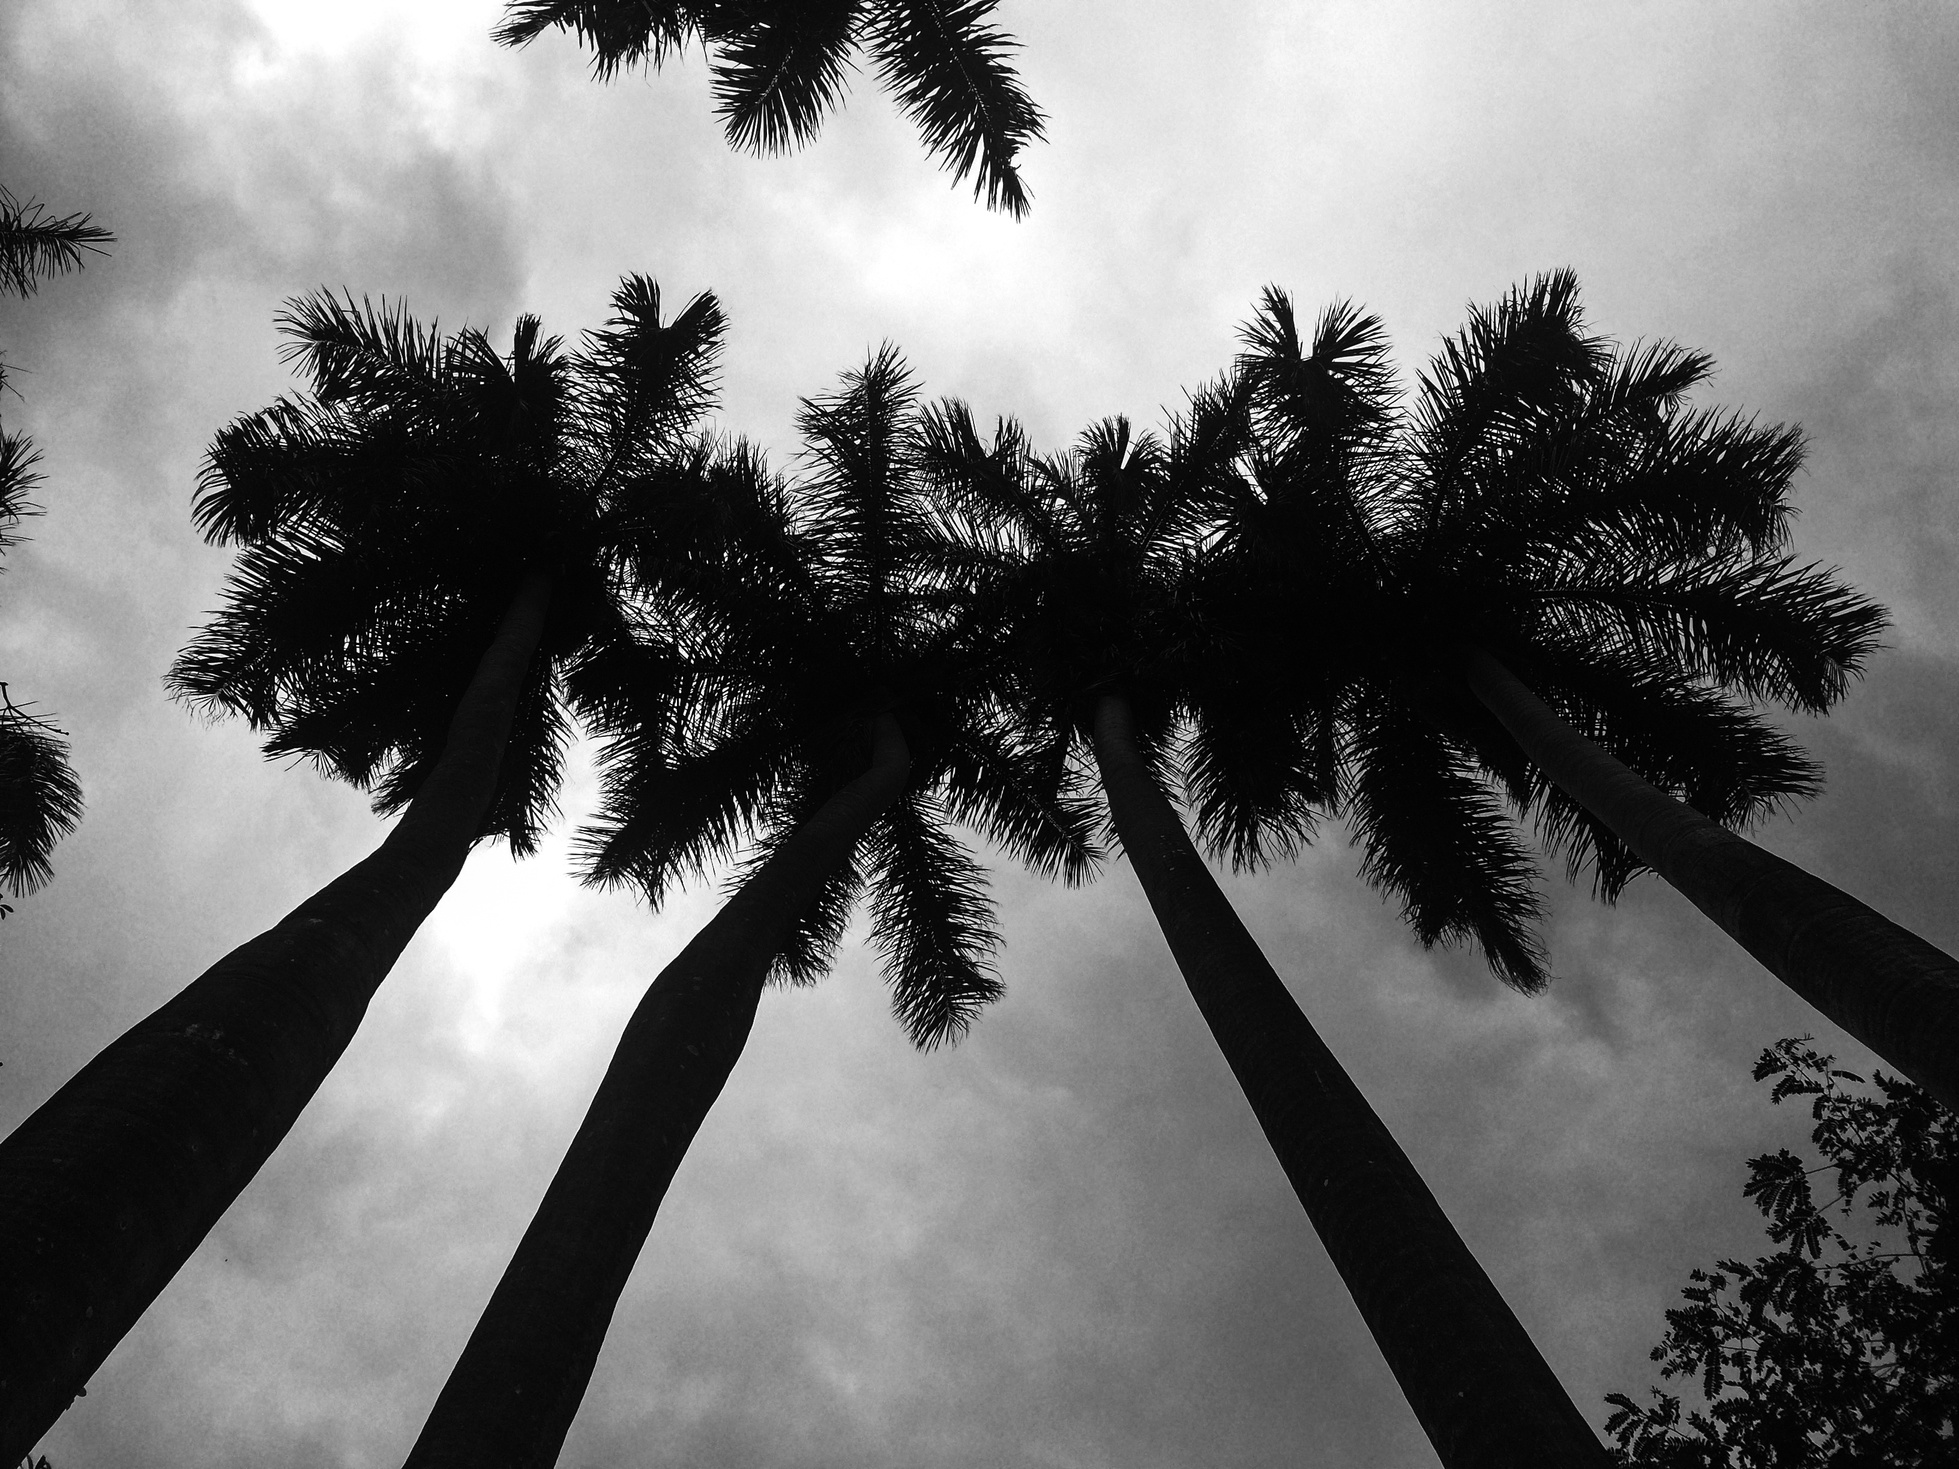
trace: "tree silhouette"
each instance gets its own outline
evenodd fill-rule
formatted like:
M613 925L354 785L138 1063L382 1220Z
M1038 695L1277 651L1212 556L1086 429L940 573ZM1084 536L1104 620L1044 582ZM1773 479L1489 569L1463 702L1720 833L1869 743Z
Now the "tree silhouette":
M1848 1090L1863 1081L1799 1038L1766 1049L1754 1069L1757 1081L1775 1076L1772 1101L1809 1096L1819 1164L1784 1149L1751 1159L1745 1193L1762 1211L1775 1251L1750 1264L1723 1259L1713 1272L1695 1269L1682 1306L1668 1311L1665 1338L1651 1353L1665 1378L1697 1382L1702 1405L1684 1412L1681 1396L1655 1387L1644 1407L1624 1393L1608 1396L1621 1463L1672 1469L1909 1469L1952 1460L1959 1423L1959 1131L1953 1113L1907 1082L1876 1074L1875 1095ZM1833 1173L1831 1197L1818 1199L1812 1180Z
M506 45L523 45L551 27L571 31L594 52L594 74L606 80L628 65L658 66L696 39L709 54L716 108L732 145L760 154L784 152L812 141L827 114L841 103L856 53L868 51L880 81L919 130L925 146L958 181L975 175L975 196L1019 219L1032 202L1015 163L1023 146L1044 136L1043 115L1022 90L1010 60L1017 44L989 23L997 0L623 0L510 0L495 39Z
M1164 580L1151 616L1123 600L1149 581L1071 574L1044 595L1088 595L1124 612L1048 612L1047 629L1126 628L1098 663L1064 651L1041 717L1090 727L1112 815L1192 986L1294 1183L1445 1463L1508 1461L1529 1424L1547 1455L1597 1455L1556 1386L1385 1134L1374 1156L1393 1159L1401 1200L1365 1208L1360 1184L1335 1186L1325 1122L1337 1072L1211 884L1162 793L1175 753L1201 835L1240 866L1272 860L1309 836L1317 811L1342 813L1365 848L1364 875L1398 895L1422 941L1474 939L1501 977L1527 991L1545 983L1532 862L1503 809L1504 797L1609 898L1638 870L1639 855L1535 767L1462 681L1505 657L1539 680L1575 725L1649 778L1736 826L1813 786L1813 767L1742 701L1760 696L1826 709L1870 646L1882 613L1822 572L1781 556L1796 436L1682 404L1709 364L1666 343L1618 353L1582 333L1574 280L1558 273L1513 293L1443 347L1408 414L1400 413L1378 323L1342 304L1325 313L1307 343L1283 294L1269 291L1232 374L1195 396L1168 449L1111 459L1118 434L1084 446L1109 527L1072 533L1082 547L1113 548ZM1452 1260L1445 1292L1381 1254L1399 1237L1422 1262ZM1021 543L1052 542L1053 511L1010 513ZM1350 1137L1379 1126L1354 1096ZM1169 916L1181 902L1197 913L1181 942ZM1099 688L1092 723L1079 701ZM956 460L977 461L970 433Z
M580 664L571 683L612 737L603 754L604 810L583 840L593 882L634 885L654 905L684 876L744 850L752 853L726 906L660 974L633 1015L583 1123L408 1460L411 1466L554 1463L596 1361L611 1315L678 1164L741 1053L767 976L810 983L827 968L857 896L865 896L901 1024L921 1048L955 1039L1000 990L986 959L996 940L980 870L947 826L968 823L1039 869L1080 878L1094 859L1087 811L1059 795L1063 771L1016 740L989 699L990 633L939 592L919 556L935 513L920 468L915 390L904 364L887 346L832 394L803 403L808 473L785 484L742 445L723 454L708 474L722 529L699 543L717 554L640 569L650 642L611 645ZM673 677L670 648L686 650L686 670Z
M629 633L614 592L613 557L628 540L644 555L657 534L665 489L693 453L688 435L708 403L723 319L708 295L663 322L657 286L637 276L620 284L609 323L572 352L522 317L507 357L470 329L445 337L394 307L369 308L323 293L291 302L282 323L310 391L232 423L210 448L195 515L210 538L240 547L223 609L182 654L170 677L178 694L212 711L244 714L274 754L298 754L375 795L376 810L403 814L377 851L228 956L102 1052L0 1147L0 1458L23 1453L63 1409L268 1157L347 1046L375 989L481 837L502 836L523 854L549 815L569 721L561 674L568 659Z
M11 697L7 684L0 681L0 885L17 898L42 886L52 874L48 854L79 822L83 809L81 788L69 765L66 732ZM56 217L32 198L23 201L0 185L0 294L33 295L41 276L80 270L88 253L102 253L114 237L84 213ZM26 498L42 477L33 469L40 458L26 435L0 430L0 553L17 543L20 520L41 511ZM4 361L0 359L0 397L8 387ZM0 919L13 910L0 901Z
M1221 893L1169 800L1180 765L1200 818L1247 865L1289 852L1311 832L1317 808L1334 804L1338 681L1303 670L1279 694L1272 678L1238 658L1204 611L1204 548L1216 537L1215 507L1231 482L1255 469L1242 380L1200 392L1164 441L1112 419L1088 431L1073 454L1037 459L1010 422L984 443L962 405L938 410L927 459L952 508L942 563L947 580L969 586L982 618L1000 627L1014 658L1000 671L1002 696L1056 763L1085 762L1098 776L1108 815L1197 1004L1351 1294L1445 1465L1604 1462L1603 1449L1398 1146L1314 1029ZM1348 477L1366 474L1376 426L1365 412L1319 425L1315 446L1325 499L1337 501ZM1319 364L1362 397L1374 394L1368 362L1322 351ZM1456 890L1484 880L1473 868L1457 867L1424 900L1472 905L1488 897ZM1296 583L1309 604L1337 590L1306 576ZM1315 645L1337 637L1322 625Z
M1425 374L1390 474L1377 479L1354 510L1372 565L1345 630L1354 700L1346 748L1357 820L1376 870L1420 912L1419 884L1469 850L1508 871L1513 897L1504 910L1443 917L1441 933L1475 934L1504 978L1526 990L1542 983L1542 963L1523 935L1533 909L1527 854L1499 808L1497 790L1609 901L1643 868L1656 870L1809 1002L1947 1103L1959 1097L1959 964L1862 904L1733 832L1815 786L1815 767L1749 705L1765 701L1819 714L1839 699L1884 625L1884 612L1819 567L1798 565L1786 552L1799 435L1685 402L1712 369L1708 358L1664 342L1617 349L1586 335L1574 277L1559 271L1476 313ZM1247 371L1277 385L1296 359L1279 312L1267 309ZM1396 868L1377 839L1393 824L1450 835L1446 846ZM1270 666L1286 668L1285 586L1263 599ZM1282 440L1287 418L1314 412L1309 392L1292 408L1276 385L1261 398L1274 423L1259 433ZM1404 801L1416 771L1432 771L1436 796Z

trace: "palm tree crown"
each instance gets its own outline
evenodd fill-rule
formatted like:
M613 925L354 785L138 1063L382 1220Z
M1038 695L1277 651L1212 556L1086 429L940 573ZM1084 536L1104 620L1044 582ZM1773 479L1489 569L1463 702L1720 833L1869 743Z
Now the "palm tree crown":
M641 577L654 590L639 609L652 641L613 645L580 663L572 684L605 730L603 812L582 838L593 881L634 883L654 903L683 875L749 847L757 865L866 763L868 719L885 710L895 715L910 754L906 793L878 819L829 882L775 966L778 977L809 982L826 968L856 896L866 894L901 1022L920 1046L956 1038L999 989L986 958L996 942L978 865L947 827L967 824L1041 871L1079 880L1096 860L1083 807L1063 794L1066 775L1047 750L1016 735L981 672L1000 657L989 631L934 579L926 559L937 515L925 466L926 413L904 362L887 345L829 395L805 400L799 417L809 472L792 480L771 473L756 452L736 444L707 470L711 500L725 527L714 559ZM668 648L684 649L688 667L676 679Z
M282 322L313 392L235 421L215 440L195 513L210 539L241 546L222 612L184 651L170 674L171 688L203 709L241 714L265 732L268 755L301 754L373 795L378 812L404 807L441 754L456 701L525 573L541 572L552 580L550 617L521 694L497 795L483 830L528 854L554 811L553 796L572 724L561 673L574 654L627 635L613 587L620 546L660 544L674 481L685 478L692 431L709 405L724 321L712 295L700 295L663 323L658 285L632 276L614 293L612 318L573 352L523 316L506 356L471 328L446 337L384 302L379 308L322 293L291 302Z
M1268 291L1240 362L1252 469L1222 498L1204 582L1211 611L1250 664L1322 690L1331 663L1338 685L1339 802L1365 846L1368 876L1401 897L1423 941L1475 939L1500 977L1524 990L1541 988L1547 973L1533 930L1541 915L1531 858L1504 803L1610 902L1642 867L1624 842L1545 776L1465 689L1456 665L1468 645L1491 649L1568 722L1652 783L1728 827L1744 826L1817 785L1816 767L1751 705L1760 699L1821 713L1839 697L1883 624L1883 612L1823 570L1788 557L1789 484L1802 456L1797 433L1684 402L1711 371L1709 359L1665 342L1617 348L1585 334L1575 279L1560 271L1512 292L1443 345L1405 413L1395 412L1379 323L1336 306L1304 344L1284 293ZM1344 412L1367 424L1347 473L1327 474L1322 450L1301 454ZM1315 598L1301 616L1299 583L1339 588L1337 616ZM1210 818L1214 841L1233 834Z
M957 180L975 175L975 196L1019 219L1031 203L1015 162L1022 147L1044 136L1044 116L1022 90L1010 60L1017 43L989 23L995 0L614 0L511 0L496 39L507 45L525 44L550 27L570 30L594 51L594 72L606 79L625 66L643 63L655 68L696 39L709 51L717 109L732 144L760 154L799 147L813 139L826 114L841 103L855 54L868 50L880 81L919 130L926 147Z

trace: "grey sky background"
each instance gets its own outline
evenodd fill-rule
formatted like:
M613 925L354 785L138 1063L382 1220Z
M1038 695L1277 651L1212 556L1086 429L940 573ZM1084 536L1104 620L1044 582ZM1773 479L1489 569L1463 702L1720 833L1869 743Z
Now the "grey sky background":
M523 309L565 334L596 324L620 273L651 272L677 300L712 287L732 317L722 422L789 454L794 403L891 338L933 391L1020 416L1049 448L1112 411L1146 422L1226 362L1259 287L1281 283L1309 310L1349 296L1383 315L1412 371L1464 312L1539 269L1575 267L1598 329L1708 349L1723 368L1707 400L1803 423L1812 441L1796 544L1893 608L1891 643L1836 716L1797 727L1829 769L1827 794L1762 839L1948 948L1959 942L1956 395L1959 391L1959 15L1935 4L1003 3L1051 137L1025 158L1036 210L1014 226L948 185L868 78L804 154L758 162L721 142L699 60L601 88L561 36L512 55L488 44L495 3L16 0L0 9L0 182L115 229L114 256L0 309L0 342L20 392L0 413L44 450L46 510L0 580L0 675L71 728L89 815L0 934L0 1127L12 1127L114 1035L369 849L381 832L358 793L261 761L242 727L203 725L162 698L161 671L217 595L227 558L197 541L187 511L202 449L222 423L289 388L271 322L282 298L325 283L504 336ZM563 1461L568 1466L1162 1469L1434 1463L1178 979L1124 864L1078 893L998 870L1007 996L953 1052L911 1053L858 946L819 989L769 994L748 1052L680 1172L623 1302ZM42 1446L60 1469L399 1463L557 1162L632 1003L715 903L706 884L659 913L572 884L562 839L523 866L483 850L401 961L346 1059L279 1153ZM1757 1248L1741 1160L1807 1132L1746 1075L1761 1046L1808 1030L1856 1067L1869 1061L1650 878L1608 911L1548 872L1556 985L1537 1000L1505 993L1471 955L1421 952L1335 828L1297 865L1230 885L1244 915L1595 1423L1604 1393L1651 1381L1646 1355L1690 1267ZM575 820L591 794L582 766L564 802Z

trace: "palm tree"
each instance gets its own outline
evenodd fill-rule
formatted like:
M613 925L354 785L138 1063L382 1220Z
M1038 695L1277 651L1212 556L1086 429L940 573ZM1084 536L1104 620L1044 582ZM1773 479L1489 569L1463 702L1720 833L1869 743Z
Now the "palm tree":
M48 719L13 701L5 682L0 682L0 882L14 898L37 889L52 875L48 859L53 847L78 824L82 813L82 792L67 759L66 734ZM30 296L40 276L80 270L88 253L102 253L114 235L92 223L87 213L56 217L32 198L23 201L0 185L0 295ZM33 469L39 458L25 434L0 432L0 552L17 543L16 529L23 517L40 512L25 498L41 478ZM0 395L7 389L4 361L0 361ZM0 919L13 910L0 901Z
M723 318L707 295L664 322L653 282L629 277L613 297L614 317L572 353L522 317L507 358L474 330L445 337L394 307L367 308L323 293L291 302L282 323L312 391L233 422L211 446L195 514L210 538L241 547L224 608L182 654L170 676L176 693L211 711L241 713L266 734L269 754L299 754L373 794L380 813L403 813L378 850L231 954L104 1050L0 1147L0 1459L27 1451L269 1157L349 1042L376 987L481 838L502 837L524 854L549 815L569 721L561 675L568 660L627 635L610 562L619 543L651 554L665 484L685 469L691 428L708 403Z
M1642 869L1656 870L1807 1001L1944 1101L1959 1101L1959 963L1836 888L1751 844L1735 830L1817 786L1814 764L1747 706L1757 700L1822 714L1841 696L1884 624L1883 611L1823 571L1788 557L1789 486L1802 454L1799 434L1684 403L1713 364L1668 342L1615 350L1585 334L1575 280L1564 271L1541 278L1473 317L1425 374L1401 451L1402 474L1362 498L1372 585L1360 593L1372 635L1361 668L1353 755L1357 794L1423 767L1474 793L1450 823L1527 887L1528 854L1489 794L1492 780L1576 873L1590 865L1598 894L1609 901ZM1261 388L1262 437L1281 442L1300 411L1278 386L1301 358L1282 297L1269 294L1245 367ZM1541 958L1519 947L1516 922L1490 920L1484 946L1507 979L1527 989L1542 984ZM1364 830L1397 818L1359 805ZM1433 828L1433 805L1407 808Z
M1281 694L1194 616L1205 521L1249 454L1242 385L1226 384L1198 395L1165 442L1113 419L1088 431L1075 454L1037 460L1010 423L986 446L962 405L947 404L934 415L927 462L951 505L943 572L973 588L978 614L1000 626L1017 659L1001 676L1002 699L1018 709L1030 734L1093 764L1112 824L1192 993L1291 1182L1441 1458L1446 1465L1605 1464L1602 1447L1397 1144L1309 1022L1224 897L1169 800L1179 726L1189 726L1188 783L1200 816L1242 865L1289 852L1310 833L1318 810L1336 805L1339 678L1307 669ZM1328 501L1370 470L1379 424L1367 360L1330 355L1322 365L1355 399L1353 412L1327 419L1299 455L1316 457ZM1451 873L1447 899L1468 907L1491 902L1474 867ZM1306 604L1331 614L1342 588L1309 576L1295 581ZM1339 639L1336 627L1320 625L1314 643Z
M917 468L915 391L904 365L888 346L799 416L813 473L789 487L740 446L715 465L716 501L729 533L709 540L721 553L677 570L670 560L642 578L652 643L610 646L578 667L572 684L609 729L603 817L584 839L593 882L634 884L655 905L679 878L746 847L755 853L729 903L658 976L634 1014L578 1133L407 1461L414 1466L554 1463L588 1381L615 1305L681 1158L741 1053L767 976L812 983L827 967L857 895L866 894L900 1022L921 1048L957 1038L1000 989L986 961L995 940L980 871L946 824L966 822L1039 869L1079 879L1095 860L1085 811L1057 794L1064 773L1047 751L1017 743L984 696L991 641L920 576L915 553L932 512ZM669 647L688 652L678 696L668 672Z
M731 144L758 154L779 153L812 141L826 114L841 103L854 54L868 49L881 81L955 180L975 175L975 196L1019 219L1032 202L1015 163L1023 146L1044 136L1043 115L1023 91L1009 60L1017 44L989 23L996 0L615 0L509 0L496 40L511 46L526 44L550 27L568 30L593 49L595 75L608 80L622 67L643 63L655 69L695 39L709 52L717 108Z

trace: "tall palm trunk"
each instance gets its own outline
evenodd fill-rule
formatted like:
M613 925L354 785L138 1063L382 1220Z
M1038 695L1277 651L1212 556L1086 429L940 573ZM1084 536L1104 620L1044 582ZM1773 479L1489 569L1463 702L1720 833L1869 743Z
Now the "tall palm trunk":
M875 720L872 765L802 824L656 979L630 1019L586 1117L406 1461L410 1469L548 1469L555 1462L593 1371L611 1316L677 1167L740 1056L753 1021L766 973L797 919L869 827L902 793L909 771L908 750L895 718L887 712Z
M1944 1103L1959 1109L1959 962L1837 888L1742 838L1659 790L1565 723L1486 649L1464 653L1460 668L1471 689L1555 784L1599 819L1639 857L1806 1001Z
M20 1460L169 1281L277 1146L351 1040L371 997L412 935L457 876L489 811L518 698L541 635L553 588L549 576L534 572L522 582L454 714L442 755L407 810L379 848L266 931L225 956L174 998L115 1040L0 1145L0 1465Z
M1301 1011L1225 898L1139 753L1126 700L1107 694L1098 702L1091 734L1114 827L1187 983L1283 1168L1443 1464L1453 1469L1607 1465L1606 1452L1399 1147Z

